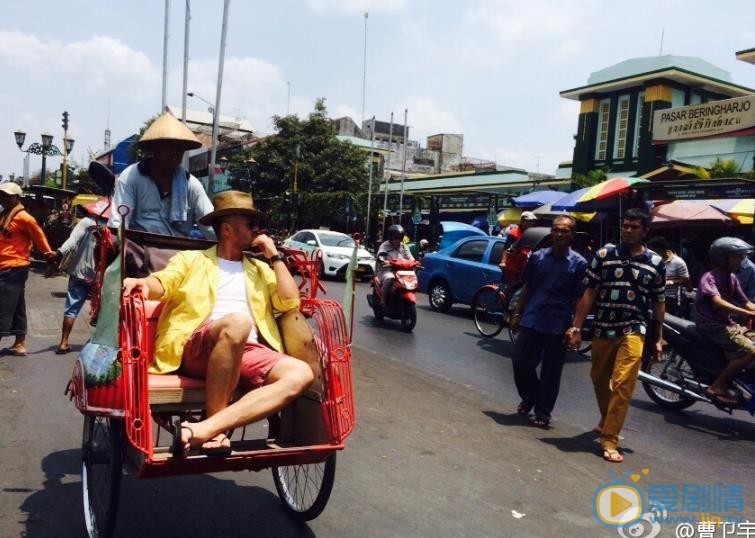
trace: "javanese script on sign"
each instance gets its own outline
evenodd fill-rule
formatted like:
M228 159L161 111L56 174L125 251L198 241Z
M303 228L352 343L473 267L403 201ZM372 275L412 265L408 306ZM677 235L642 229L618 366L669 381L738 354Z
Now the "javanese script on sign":
M688 139L700 138L728 133L747 130L755 128L755 96L744 97L655 111L653 117L653 143L665 143Z

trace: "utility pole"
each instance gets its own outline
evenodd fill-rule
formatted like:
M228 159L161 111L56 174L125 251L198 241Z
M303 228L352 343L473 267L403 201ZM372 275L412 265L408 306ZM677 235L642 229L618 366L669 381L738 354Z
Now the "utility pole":
M366 72L367 50L367 28L368 12L364 12L364 37L363 70L362 109L361 111L360 122L364 122L365 107L366 85Z
M165 0L164 34L163 64L162 83L162 96L160 113L164 112L166 108L167 81L168 63L168 52L169 30L169 18L170 0Z
M217 85L216 98L214 110L212 136L213 144L211 150L210 166L208 172L208 194L211 198L214 193L214 178L217 150L217 144L213 143L217 140L220 111L224 62L228 21L228 15L230 0L224 0L223 19L221 34L221 39L219 56Z
M407 152L406 152L408 132L408 109L405 109L404 124L404 129L403 133L404 137L403 144L403 162L402 166L401 187L400 191L399 212L399 224L402 224L403 207L404 185L406 174Z
M391 115L389 131L389 139L388 146L389 144L388 164L386 172L384 191L383 223L382 230L384 236L386 226L385 225L387 218L387 210L388 190L388 186L390 178L390 158L393 152L392 145L393 123L394 113L391 111ZM373 123L373 133L375 128L374 121Z
M369 163L369 172L368 197L366 227L365 238L365 244L369 245L370 229L370 222L371 200L372 188L374 155L375 135L375 117L373 114L372 121L373 125L371 141L371 149Z

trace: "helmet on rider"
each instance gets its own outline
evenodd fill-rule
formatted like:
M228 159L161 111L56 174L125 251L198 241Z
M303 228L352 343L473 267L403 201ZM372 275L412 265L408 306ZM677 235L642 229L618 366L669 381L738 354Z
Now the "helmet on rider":
M400 225L394 224L389 227L387 231L387 237L390 242L397 239L403 239L405 232L404 228Z
M711 263L718 267L725 268L729 268L729 256L749 256L753 251L753 246L741 239L734 237L721 237L712 243L709 250L709 255Z

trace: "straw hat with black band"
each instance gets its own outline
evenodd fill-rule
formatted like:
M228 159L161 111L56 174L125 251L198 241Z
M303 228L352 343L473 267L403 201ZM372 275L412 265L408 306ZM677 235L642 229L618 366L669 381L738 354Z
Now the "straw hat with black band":
M184 124L169 113L165 112L155 119L142 135L138 142L140 147L147 150L154 149L158 144L168 142L183 147L184 151L201 147L201 143L191 131Z
M265 215L255 208L251 194L232 190L218 193L213 199L214 211L200 218L199 223L203 225L210 226L219 218L235 215L249 216L255 218L260 218Z

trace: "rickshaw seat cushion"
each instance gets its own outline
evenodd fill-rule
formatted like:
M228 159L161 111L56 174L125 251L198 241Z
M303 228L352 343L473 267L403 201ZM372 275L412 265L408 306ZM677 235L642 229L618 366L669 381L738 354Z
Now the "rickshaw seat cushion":
M148 374L148 385L150 390L192 389L205 389L205 380L199 379L173 374Z

